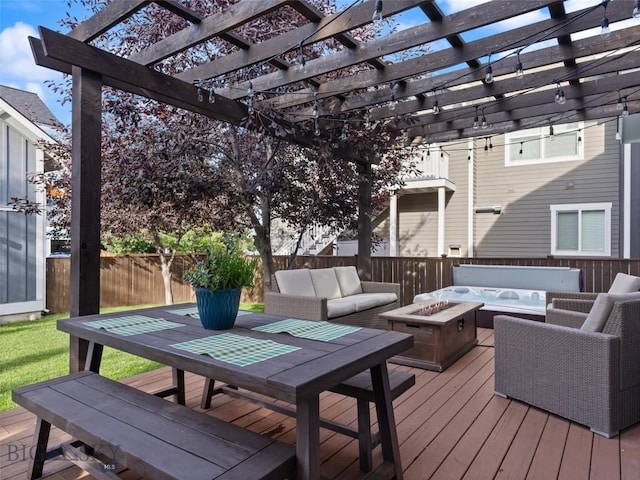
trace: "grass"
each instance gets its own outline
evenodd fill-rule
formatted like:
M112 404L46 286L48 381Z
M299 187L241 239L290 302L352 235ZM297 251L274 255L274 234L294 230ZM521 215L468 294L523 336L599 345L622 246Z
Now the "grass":
M3 372L0 378L0 412L17 407L11 400L11 389L67 374L68 366L69 335L56 329L56 320L69 317L69 312L56 314L46 315L41 319L33 321L26 320L0 325L0 364ZM112 379L121 379L159 368L163 365L130 354L105 347L103 355L101 374ZM263 310L263 304L241 304L240 309L259 312ZM125 307L102 309L101 314L144 307L125 306Z

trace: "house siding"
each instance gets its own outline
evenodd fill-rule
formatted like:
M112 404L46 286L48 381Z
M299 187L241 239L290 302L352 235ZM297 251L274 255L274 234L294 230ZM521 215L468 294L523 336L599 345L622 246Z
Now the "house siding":
M493 137L489 143L494 146L485 150L485 138L474 139L471 160L466 144L458 142L442 146L449 155L449 179L455 186L455 192L447 192L445 219L445 254L453 244L459 247L461 256L494 257L535 257L551 255L551 205L594 203L611 203L611 257L621 256L620 242L621 220L620 210L621 148L616 138L616 119L606 119L601 121L585 123L581 132L584 156L579 160L521 165L505 165L505 135ZM398 199L398 254L404 256L436 256L438 252L438 193L405 193ZM469 207L501 206L501 214L474 213L471 229L473 233L473 250L469 252ZM389 237L387 212L375 232L384 237ZM469 206L469 161L473 162L473 204Z
M619 145L615 138L615 121L586 124L582 136L584 143L584 160L513 166L505 166L504 145L487 152L479 151L479 141L476 145L477 154L476 161L477 182L476 205L500 205L503 209L501 215L485 214L476 214L476 256L486 257L499 256L545 256L551 253L551 205L604 202L612 202L611 231L611 256L619 257Z
M5 304L27 302L38 300L38 277L37 266L38 222L42 218L37 215L26 215L6 209L0 212L0 305ZM8 121L0 120L0 129L2 133L0 140L2 148L0 168L0 206L6 207L13 197L36 199L35 187L27 181L26 174L37 170L35 146Z

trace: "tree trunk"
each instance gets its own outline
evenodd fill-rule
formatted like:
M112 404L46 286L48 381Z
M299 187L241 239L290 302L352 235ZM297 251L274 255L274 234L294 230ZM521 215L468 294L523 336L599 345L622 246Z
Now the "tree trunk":
M154 231L152 234L161 263L161 272L163 280L165 297L165 305L173 305L174 302L172 288L172 274L171 269L175 256L175 252L168 256L167 256L165 248L158 233Z

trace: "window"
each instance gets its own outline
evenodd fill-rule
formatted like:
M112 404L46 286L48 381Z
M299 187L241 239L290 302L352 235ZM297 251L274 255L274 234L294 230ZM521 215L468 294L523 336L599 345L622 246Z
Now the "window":
M595 203L593 204L579 204L551 205L551 254L558 255L611 256L611 203Z
M572 123L554 126L554 136L549 136L549 126L533 129L523 130L506 134L505 165L510 166L576 160L582 159L584 155L582 137L583 123Z

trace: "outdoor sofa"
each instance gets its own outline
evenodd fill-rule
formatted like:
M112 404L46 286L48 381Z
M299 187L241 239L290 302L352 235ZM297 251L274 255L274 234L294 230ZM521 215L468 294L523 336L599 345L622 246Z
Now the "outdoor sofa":
M601 292L594 300L574 299L576 310L571 309L570 299L565 299L562 310L551 305L547 310L546 323L533 322L500 314L494 318L495 346L495 390L498 395L513 398L590 427L593 432L606 437L616 436L621 429L640 421L640 292L618 294Z
M272 280L272 291L265 294L265 312L303 319L327 321L374 328L387 329L387 321L379 318L380 313L399 307L400 285L396 283L361 281L355 267L350 266L317 269L278 270Z

